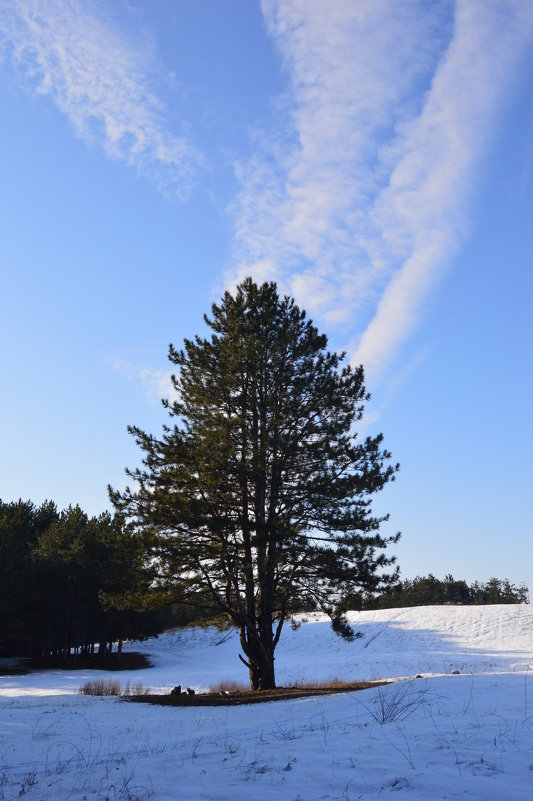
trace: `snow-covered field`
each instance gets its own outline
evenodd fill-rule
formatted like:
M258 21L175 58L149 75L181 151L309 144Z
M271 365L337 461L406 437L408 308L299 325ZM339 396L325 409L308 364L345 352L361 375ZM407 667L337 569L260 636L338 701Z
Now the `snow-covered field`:
M114 675L85 671L49 671L22 676L0 677L0 800L25 798L31 801L156 800L161 801L237 801L250 798L295 801L371 799L402 791L410 800L467 799L476 801L530 801L533 797L533 612L529 606L492 606L488 607L427 607L355 613L350 617L364 637L348 644L334 636L326 619L309 615L295 631L288 624L279 645L276 663L278 685L335 677L352 680L392 677L404 679L388 686L359 692L238 707L167 708L131 703L122 699L79 696L75 691L90 678ZM238 646L235 635L197 629L168 634L156 640L129 644L130 649L149 653L154 668L116 674L117 679L168 690L177 683L201 690L223 679L246 680L245 670L237 658Z

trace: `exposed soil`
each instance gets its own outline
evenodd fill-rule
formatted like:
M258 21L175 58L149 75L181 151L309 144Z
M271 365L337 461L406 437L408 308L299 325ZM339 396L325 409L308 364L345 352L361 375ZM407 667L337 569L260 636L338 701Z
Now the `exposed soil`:
M181 695L157 694L131 696L126 700L165 706L231 706L274 701L313 696L352 692L390 683L386 681L377 681L375 682L356 682L330 686L302 687L281 687L271 690L222 693L200 693L193 695L182 693Z
M152 665L148 658L142 653L128 651L121 654L120 659L116 652L103 658L97 654L81 656L71 656L68 660L61 656L55 656L40 657L33 659L26 658L18 660L12 659L0 660L0 676L15 675L23 675L41 670L93 670L112 671L133 670L150 668Z

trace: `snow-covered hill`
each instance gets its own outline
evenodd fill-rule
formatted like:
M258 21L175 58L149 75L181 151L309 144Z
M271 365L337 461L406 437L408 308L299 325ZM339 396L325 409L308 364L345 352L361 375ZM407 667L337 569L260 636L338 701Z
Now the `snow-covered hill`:
M95 674L90 671L53 671L0 678L0 799L26 798L35 801L126 799L169 801L239 801L252 795L265 800L368 799L400 791L419 801L468 797L472 801L529 801L533 795L533 641L533 612L530 606L491 606L487 607L425 607L350 614L351 623L364 636L348 644L334 635L327 620L314 614L301 619L296 631L288 623L279 645L276 663L278 684L331 678L354 679L425 676L358 693L233 708L163 708L132 704L122 700L79 697L77 687ZM223 679L247 680L245 670L237 659L238 641L233 633L191 628L127 647L150 655L154 668L116 675L118 679L168 689L178 683L201 690Z
M287 622L277 651L276 668L278 684L285 685L298 681L324 680L335 676L343 680L366 680L380 678L413 676L417 674L448 674L455 670L478 673L526 670L533 657L533 607L524 605L496 605L471 607L437 606L350 613L349 619L353 627L364 636L350 643L344 641L332 632L329 620L323 615L300 616L296 622L300 624L296 631ZM246 670L238 659L239 645L235 632L220 632L215 629L194 628L176 631L144 642L129 643L125 648L146 653L155 667L149 670L132 672L131 678L155 689L169 689L178 684L203 690L223 679L247 681ZM0 678L0 695L39 695L76 692L82 682L91 678L91 671L52 671L23 677ZM123 682L128 677L122 672L114 675Z

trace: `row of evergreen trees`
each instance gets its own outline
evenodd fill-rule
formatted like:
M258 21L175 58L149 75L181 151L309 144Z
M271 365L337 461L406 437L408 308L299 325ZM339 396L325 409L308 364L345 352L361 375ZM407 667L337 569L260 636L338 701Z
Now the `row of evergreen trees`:
M37 507L28 501L4 503L0 499L0 656L65 656L98 652L104 659L114 642L122 643L123 638L145 636L155 632L159 624L155 613L127 610L127 597L142 597L149 589L150 577L145 568L142 541L109 512L90 519L77 505L60 512L52 501Z
M353 608L372 609L444 604L471 605L529 603L528 587L523 584L517 587L505 579L492 578L485 583L476 581L470 584L463 580L457 580L449 573L442 581L430 573L428 576L418 576L413 580L406 579L376 596L355 598L351 599Z
M0 657L21 656L33 657L48 656L72 658L97 652L104 659L111 650L111 644L127 638L138 638L158 633L167 625L200 619L185 607L166 607L163 611L149 607L154 598L153 577L147 569L143 541L118 518L107 513L90 518L76 505L60 512L52 501L38 507L28 501L4 503L0 500ZM493 578L485 583L457 580L450 574L441 580L431 574L402 581L378 595L354 596L346 599L346 608L370 609L440 604L465 604L528 603L528 589L523 584L517 587L508 581ZM147 609L140 611L139 605L144 598Z

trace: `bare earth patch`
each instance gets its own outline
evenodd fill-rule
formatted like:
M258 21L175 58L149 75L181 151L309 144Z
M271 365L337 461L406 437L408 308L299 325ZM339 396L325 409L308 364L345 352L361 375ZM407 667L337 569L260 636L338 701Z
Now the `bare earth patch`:
M283 700L320 695L328 695L346 692L352 692L388 684L388 681L375 681L371 682L357 682L322 686L318 685L314 686L280 687L272 690L246 691L223 693L216 693L210 692L191 695L184 693L180 695L162 694L153 694L141 696L131 696L127 700L165 706L232 706Z

